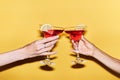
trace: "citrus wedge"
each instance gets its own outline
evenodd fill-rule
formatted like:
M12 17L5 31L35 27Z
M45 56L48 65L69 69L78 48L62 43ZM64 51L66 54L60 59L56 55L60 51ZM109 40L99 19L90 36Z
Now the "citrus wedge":
M47 31L52 29L52 25L48 24L43 24L40 28L41 31Z

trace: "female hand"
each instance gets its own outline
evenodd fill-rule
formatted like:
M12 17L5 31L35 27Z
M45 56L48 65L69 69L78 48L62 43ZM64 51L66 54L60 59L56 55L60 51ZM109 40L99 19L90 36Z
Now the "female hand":
M55 54L55 52L50 52L50 51L54 46L55 44L58 40L59 36L53 36L55 37L43 38L45 39L35 41L23 47L23 49L24 53L23 51L24 54L27 58L32 57L38 56L41 55L39 56L48 55Z
M78 53L79 52L81 54L91 56L95 58L105 65L112 70L120 74L120 60L109 55L103 51L98 48L87 40L82 36L82 39L77 43L73 41L72 40L73 46L75 50L74 50L72 51ZM77 48L78 50L77 52L76 50Z
M97 48L95 46L82 36L81 40L78 42L76 42L72 41L73 46L74 48L73 52L83 54L84 55L93 56L94 52Z

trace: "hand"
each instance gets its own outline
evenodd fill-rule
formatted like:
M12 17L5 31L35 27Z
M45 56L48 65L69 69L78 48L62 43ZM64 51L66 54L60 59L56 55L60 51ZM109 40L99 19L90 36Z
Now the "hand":
M81 40L78 42L76 42L72 41L73 46L74 48L73 52L78 53L79 51L79 53L84 55L93 56L94 52L97 48L95 46L82 36Z
M101 50L91 43L86 39L82 36L82 39L78 42L76 42L72 41L74 49L73 52L78 53L79 52L81 54L91 56L95 58L105 65L106 66L116 72L120 74L120 60L113 57L109 55L108 54Z
M43 38L45 39L35 41L23 47L23 49L24 53L23 51L24 54L27 58L32 57L39 56L48 55L55 54L55 52L49 52L54 46L55 44L58 40L59 36L53 36L55 37Z

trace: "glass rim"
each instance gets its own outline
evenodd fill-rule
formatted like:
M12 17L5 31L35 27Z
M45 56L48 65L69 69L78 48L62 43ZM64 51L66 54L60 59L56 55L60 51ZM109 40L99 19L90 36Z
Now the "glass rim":
M52 28L59 28L63 29L65 28L61 26L57 26L51 25ZM39 24L40 27L45 24Z

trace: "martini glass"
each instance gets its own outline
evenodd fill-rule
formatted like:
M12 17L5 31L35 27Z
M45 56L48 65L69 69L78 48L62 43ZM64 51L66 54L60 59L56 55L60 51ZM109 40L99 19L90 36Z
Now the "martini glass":
M79 26L74 26L66 28L65 31L68 35L69 34L70 41L71 40L78 46L75 48L76 54L76 60L71 62L74 64L80 64L85 61L81 59L79 53L78 47L79 45L79 41L84 33L86 31L84 29L85 25L77 25Z
M41 26L41 30L43 34L43 37L46 38L58 35L63 32L63 28L62 27L54 26L53 26L49 24L45 24ZM55 64L55 62L51 62L50 57L50 55L47 55L45 60L39 62L46 65L51 65Z

